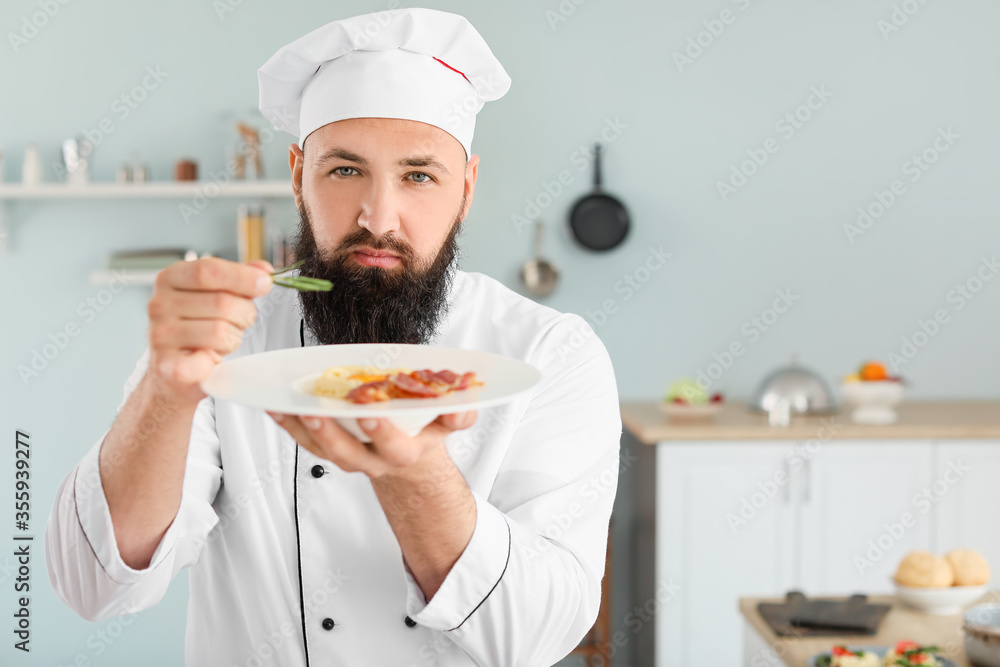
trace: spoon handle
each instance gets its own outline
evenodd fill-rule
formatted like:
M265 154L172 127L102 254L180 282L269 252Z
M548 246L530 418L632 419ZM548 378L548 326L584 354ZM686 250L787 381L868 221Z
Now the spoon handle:
M538 219L535 224L534 245L534 254L537 259L541 259L543 255L544 227L542 220Z

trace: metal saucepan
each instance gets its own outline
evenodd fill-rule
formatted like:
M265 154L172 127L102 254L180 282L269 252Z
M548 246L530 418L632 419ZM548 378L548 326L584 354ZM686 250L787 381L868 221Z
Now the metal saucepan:
M608 250L617 246L625 239L629 230L629 216L625 207L618 199L603 193L601 185L601 144L594 145L594 158L595 172L593 193L582 198L575 203L570 215L570 226L574 236L580 244L589 249L597 251Z
M558 281L558 271L554 264L544 259L542 253L544 226L540 219L536 221L534 233L534 258L528 261L521 269L520 278L527 291L534 296L544 296L550 294L554 289Z

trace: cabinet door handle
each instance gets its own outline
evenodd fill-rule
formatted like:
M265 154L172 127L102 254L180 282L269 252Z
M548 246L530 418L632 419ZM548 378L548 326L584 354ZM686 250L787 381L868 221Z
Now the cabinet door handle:
M785 481L783 495L784 503L789 504L790 500L791 474L787 457L783 461L783 466L785 477Z
M811 502L811 459L805 459L804 473L803 500L804 504L807 504Z

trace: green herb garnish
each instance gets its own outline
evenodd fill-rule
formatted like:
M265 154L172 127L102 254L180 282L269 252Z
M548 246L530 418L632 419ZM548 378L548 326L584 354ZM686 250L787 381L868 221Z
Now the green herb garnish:
M926 653L935 653L940 652L941 649L935 645L930 645L928 646L923 646L913 649L907 650L903 652L903 656L909 657L915 655Z
M296 268L305 262L300 260L282 269L271 274L273 283L280 286L296 289L300 291L330 291L332 288L332 283L328 280L302 276L286 276L279 278L275 277Z
M910 658L920 655L934 655L942 650L934 644L929 646L923 646L913 649L906 650L894 660L893 664L902 667L925 667L926 663L922 662L920 663L912 662Z

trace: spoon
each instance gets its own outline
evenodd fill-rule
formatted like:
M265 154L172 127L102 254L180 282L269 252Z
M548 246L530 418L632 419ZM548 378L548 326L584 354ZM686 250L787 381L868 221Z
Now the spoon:
M534 258L525 263L520 272L520 279L529 293L535 296L546 296L554 290L558 280L558 270L554 264L543 258L542 253L544 230L542 220L536 220L534 243Z

